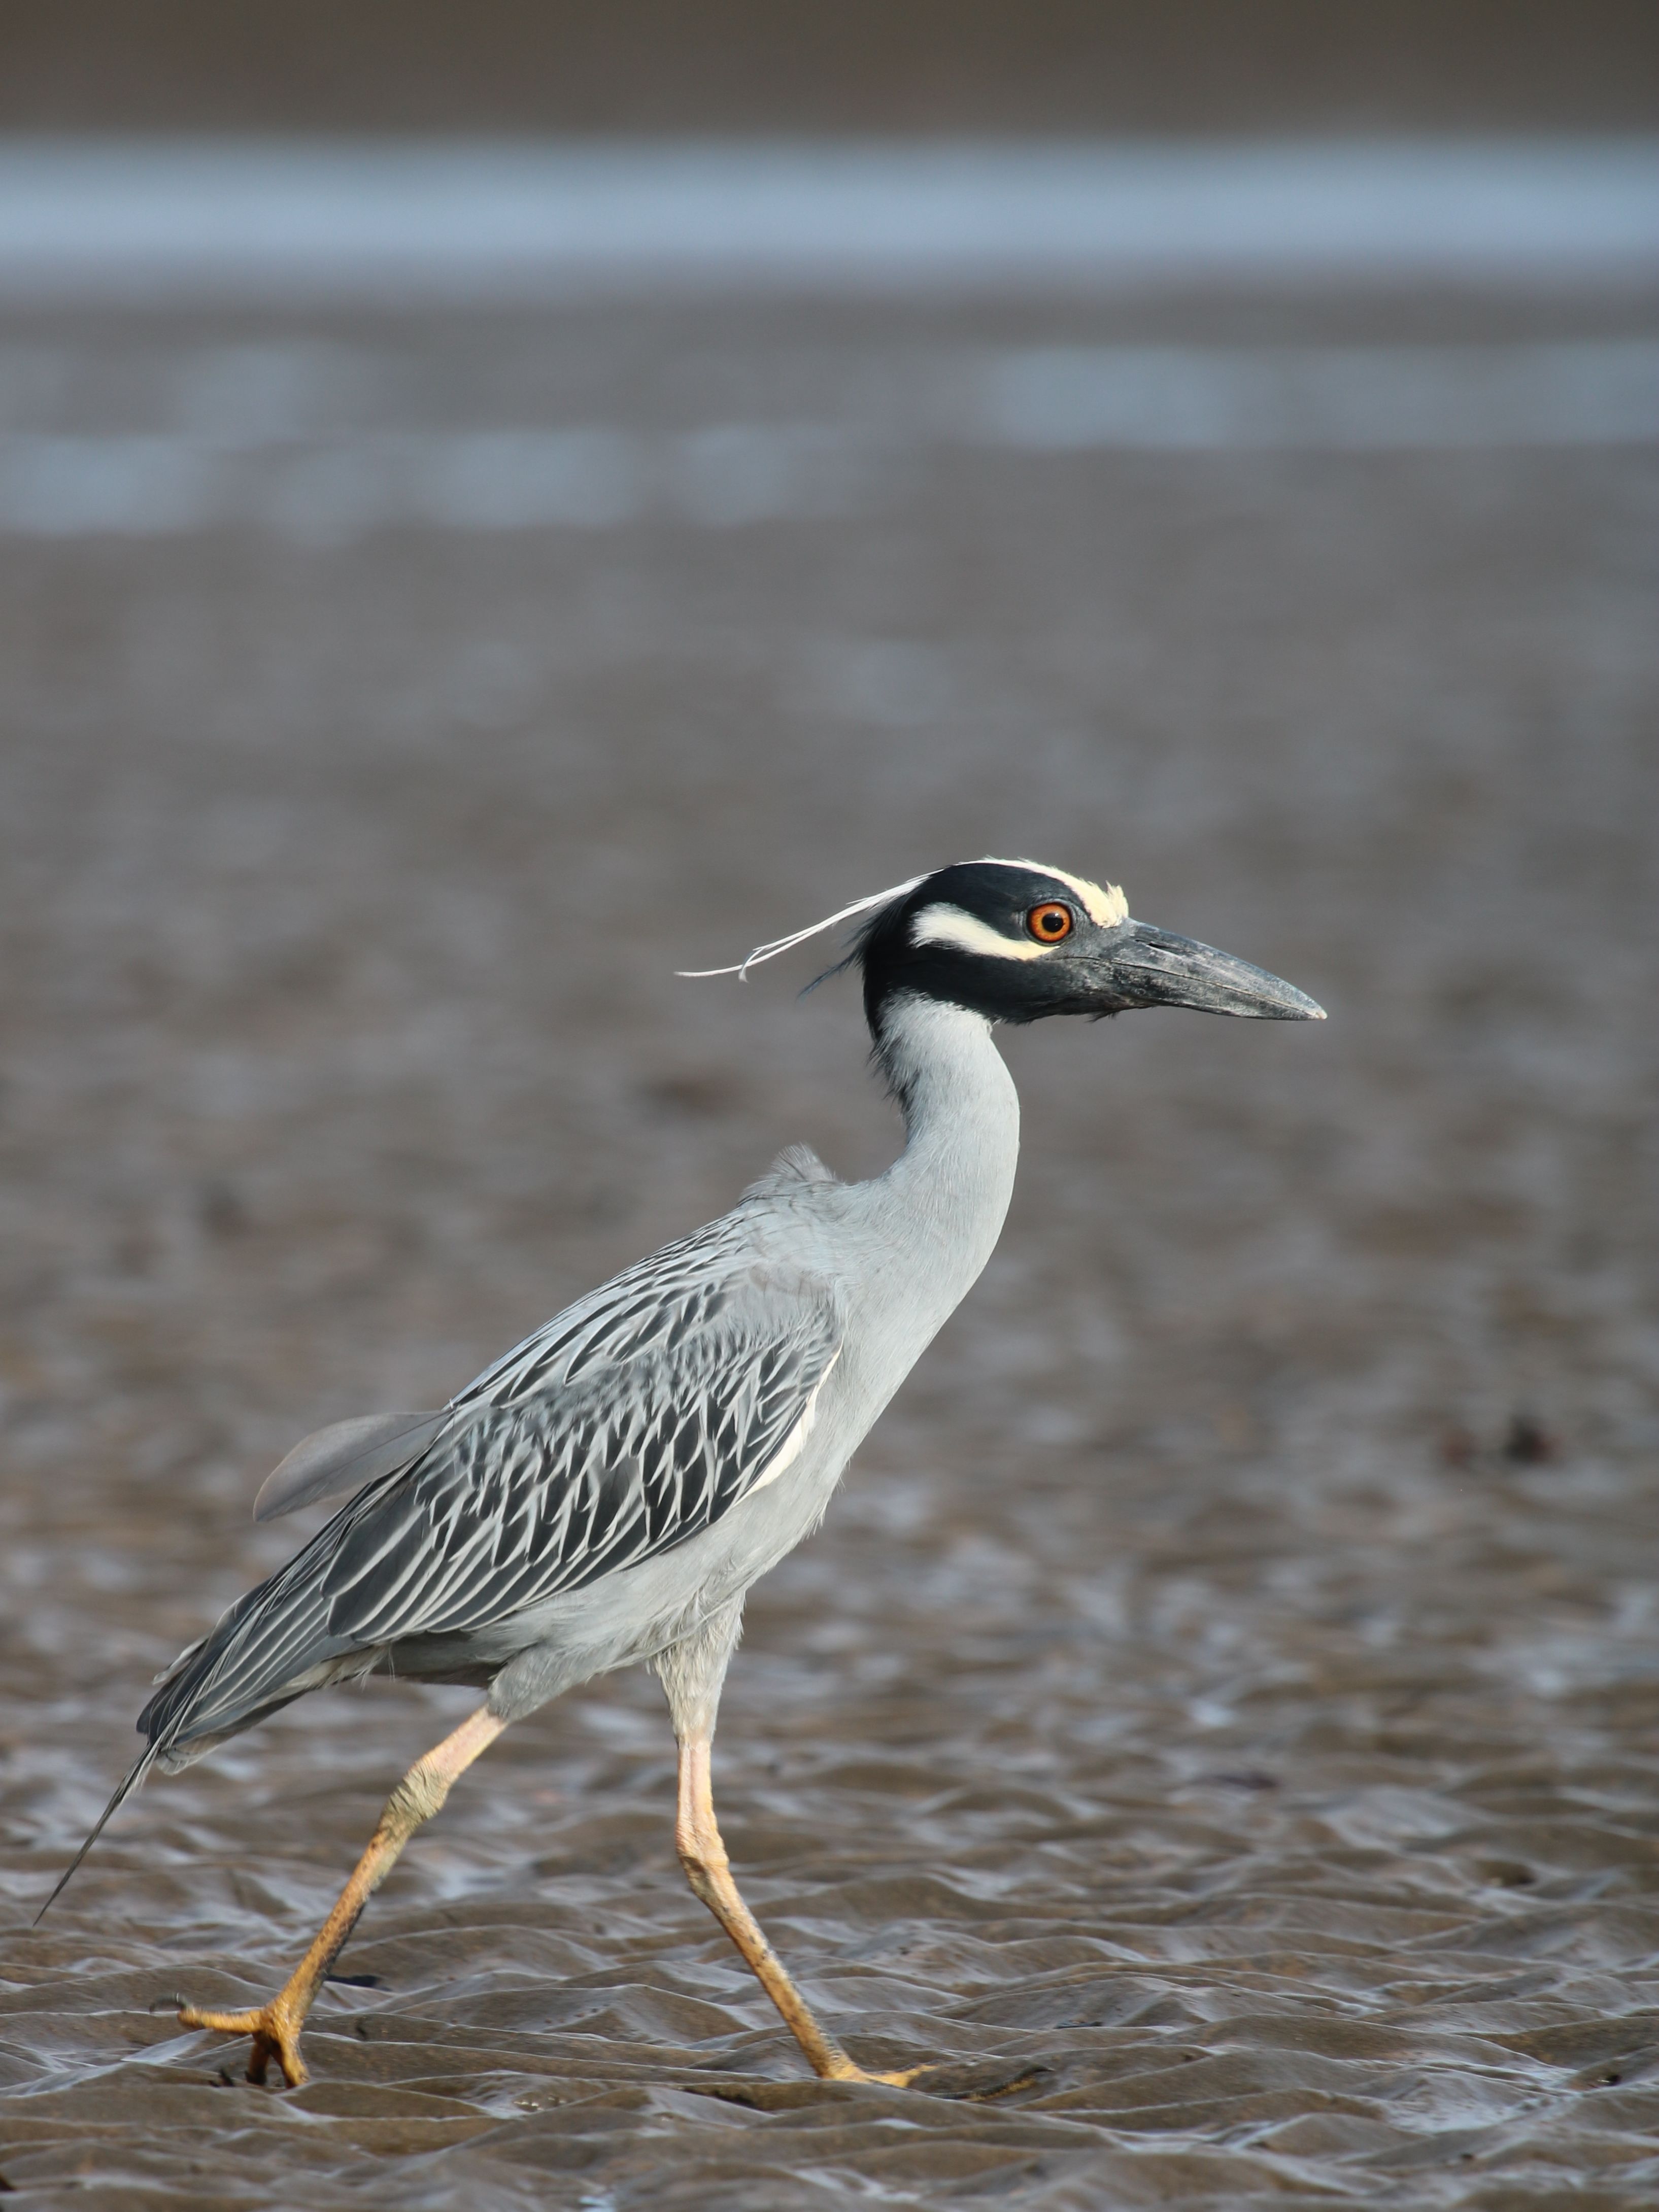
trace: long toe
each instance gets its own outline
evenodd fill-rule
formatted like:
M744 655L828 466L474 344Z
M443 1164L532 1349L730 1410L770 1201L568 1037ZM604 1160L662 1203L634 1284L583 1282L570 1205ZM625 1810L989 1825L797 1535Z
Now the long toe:
M929 2094L962 2101L989 2100L1032 2085L1045 2069L1006 2060L931 2061L896 2071L867 2070L854 2066L829 2078L916 2089Z
M955 2101L988 2102L1036 2086L1049 2070L1042 2064L1002 2057L927 2063L900 2072L875 2077L896 2086L910 2087L929 2095Z
M251 2037L252 2044L247 2073L248 2081L257 2085L265 2081L271 2060L275 2058L288 2087L297 2087L307 2080L307 2071L299 2053L300 2027L277 2002L256 2010L222 2012L187 2005L180 2007L178 2016L182 2026Z
M868 2071L849 2060L835 2067L823 2077L830 2080L897 2087L908 2087L921 2075L929 2071L931 2068L927 2064L897 2071Z

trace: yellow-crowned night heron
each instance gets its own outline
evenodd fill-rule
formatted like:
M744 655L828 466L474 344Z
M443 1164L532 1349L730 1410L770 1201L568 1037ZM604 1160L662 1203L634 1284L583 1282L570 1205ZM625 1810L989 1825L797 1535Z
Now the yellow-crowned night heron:
M179 2003L185 2025L252 2037L250 2079L262 2081L274 2057L289 2085L306 2078L298 2044L308 2008L373 1890L461 1772L509 1724L575 1685L635 1662L655 1669L666 1691L680 1756L676 1845L688 1877L764 1987L819 2076L907 2081L914 2074L869 2077L816 2020L737 1891L712 1808L709 1757L718 1701L748 1589L817 1525L853 1452L993 1252L1010 1198L1019 1141L1017 1092L990 1036L994 1024L1166 1005L1279 1020L1323 1018L1314 1001L1267 973L1209 947L1131 921L1121 891L1033 862L985 860L916 878L752 953L736 974L844 920L866 915L854 946L876 1055L905 1121L906 1145L892 1167L867 1183L842 1185L805 1147L789 1150L729 1212L582 1297L486 1370L440 1413L377 1415L326 1429L297 1446L263 1487L255 1510L263 1520L349 1491L349 1501L286 1565L241 1599L167 1670L137 1723L147 1747L87 1843L153 1764L174 1771L311 1689L376 1673L487 1687L485 1702L399 1783L340 1899L283 1990L259 2009L222 2013Z

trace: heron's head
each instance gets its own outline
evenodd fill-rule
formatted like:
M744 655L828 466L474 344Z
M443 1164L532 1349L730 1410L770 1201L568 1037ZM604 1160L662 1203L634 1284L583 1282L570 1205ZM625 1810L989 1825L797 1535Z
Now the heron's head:
M1131 918L1122 890L1036 862L989 859L945 867L909 885L878 909L862 931L856 954L862 964L866 1011L873 1033L881 1035L883 1011L905 995L959 1006L995 1022L1025 1023L1053 1015L1107 1016L1140 1007L1176 1006L1252 1018L1317 1020L1325 1017L1316 1002L1280 979L1237 957Z
M806 928L757 948L734 968L683 973L746 975L749 969L854 916L867 916L845 964L860 964L871 1032L881 1040L892 1008L918 1000L967 1009L991 1022L1026 1023L1053 1015L1109 1016L1139 1007L1176 1006L1254 1018L1321 1020L1324 1010L1298 989L1240 958L1130 918L1122 890L1034 861L988 859L948 866L857 902Z

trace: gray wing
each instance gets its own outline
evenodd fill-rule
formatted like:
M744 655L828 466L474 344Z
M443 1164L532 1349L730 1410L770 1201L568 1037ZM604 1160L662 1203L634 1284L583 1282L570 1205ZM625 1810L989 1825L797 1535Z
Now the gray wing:
M714 1322L736 1295L766 1290L774 1300L778 1327L792 1328L791 1300L798 1297L811 1304L827 1293L827 1284L799 1270L757 1262L746 1206L653 1253L565 1309L488 1368L451 1401L451 1413L524 1401L560 1385L573 1382L599 1365L629 1360L653 1348L670 1348Z
M817 1394L839 1354L843 1324L834 1285L802 1271L757 1265L691 1267L690 1241L665 1253L656 1284L637 1268L520 1347L449 1408L453 1423L416 1464L369 1485L278 1573L240 1601L148 1706L139 1723L156 1743L227 1733L338 1669L342 1658L415 1637L473 1632L665 1552L705 1530L787 1464L811 1427Z
M324 1578L330 1632L368 1644L479 1628L669 1549L709 1527L765 1479L811 1418L815 1397L839 1350L840 1324L830 1286L820 1279L757 1269L711 1298L705 1293L691 1324L623 1359L590 1364L578 1378L482 1413L434 1450L351 1529Z
M441 1413L398 1413L357 1417L319 1430L296 1444L264 1483L255 1500L253 1518L264 1522L317 1502L362 1491L379 1478L409 1467L479 1406L513 1402L571 1380L600 1364L628 1359L711 1318L728 1292L733 1264L740 1260L746 1206L836 1180L806 1145L787 1146L766 1174L745 1192L737 1216L729 1216L662 1249L565 1310L486 1369Z

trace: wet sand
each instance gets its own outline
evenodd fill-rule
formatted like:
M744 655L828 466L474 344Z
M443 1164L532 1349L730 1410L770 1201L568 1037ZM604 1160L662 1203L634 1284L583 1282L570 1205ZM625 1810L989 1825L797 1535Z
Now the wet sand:
M1651 450L1054 455L902 441L796 509L651 505L608 524L510 532L379 524L337 487L167 535L0 540L0 1319L4 1944L0 2175L28 2202L88 2207L821 2208L854 2204L1632 2206L1659 2190L1655 1884L1656 1322L1652 1240L1656 476ZM675 1866L672 1746L654 1684L618 1676L532 1718L488 1754L375 1900L309 2031L310 2086L278 2096L242 2084L243 2049L149 2014L158 1995L249 2002L284 1977L408 1761L468 1709L468 1693L392 1686L314 1698L127 1808L51 1918L27 1923L125 1765L149 1676L294 1540L248 1522L258 1482L298 1435L358 1410L431 1402L600 1275L723 1207L784 1141L807 1139L844 1175L881 1165L894 1139L844 984L795 1001L805 964L738 986L673 981L923 865L981 851L1029 851L1126 883L1134 913L1261 961L1330 1007L1322 1029L1145 1018L1012 1036L1027 1151L1001 1250L857 1462L823 1532L756 1591L718 1741L716 1784L734 1864L781 1952L861 2060L948 2063L954 2097L817 2084ZM6 338L54 362L55 432L167 428L301 343L381 418L459 428L605 419L640 431L880 413L913 353L1004 343L1577 334L1629 324L1617 305L1173 301L927 311L732 306L379 320L11 319Z

